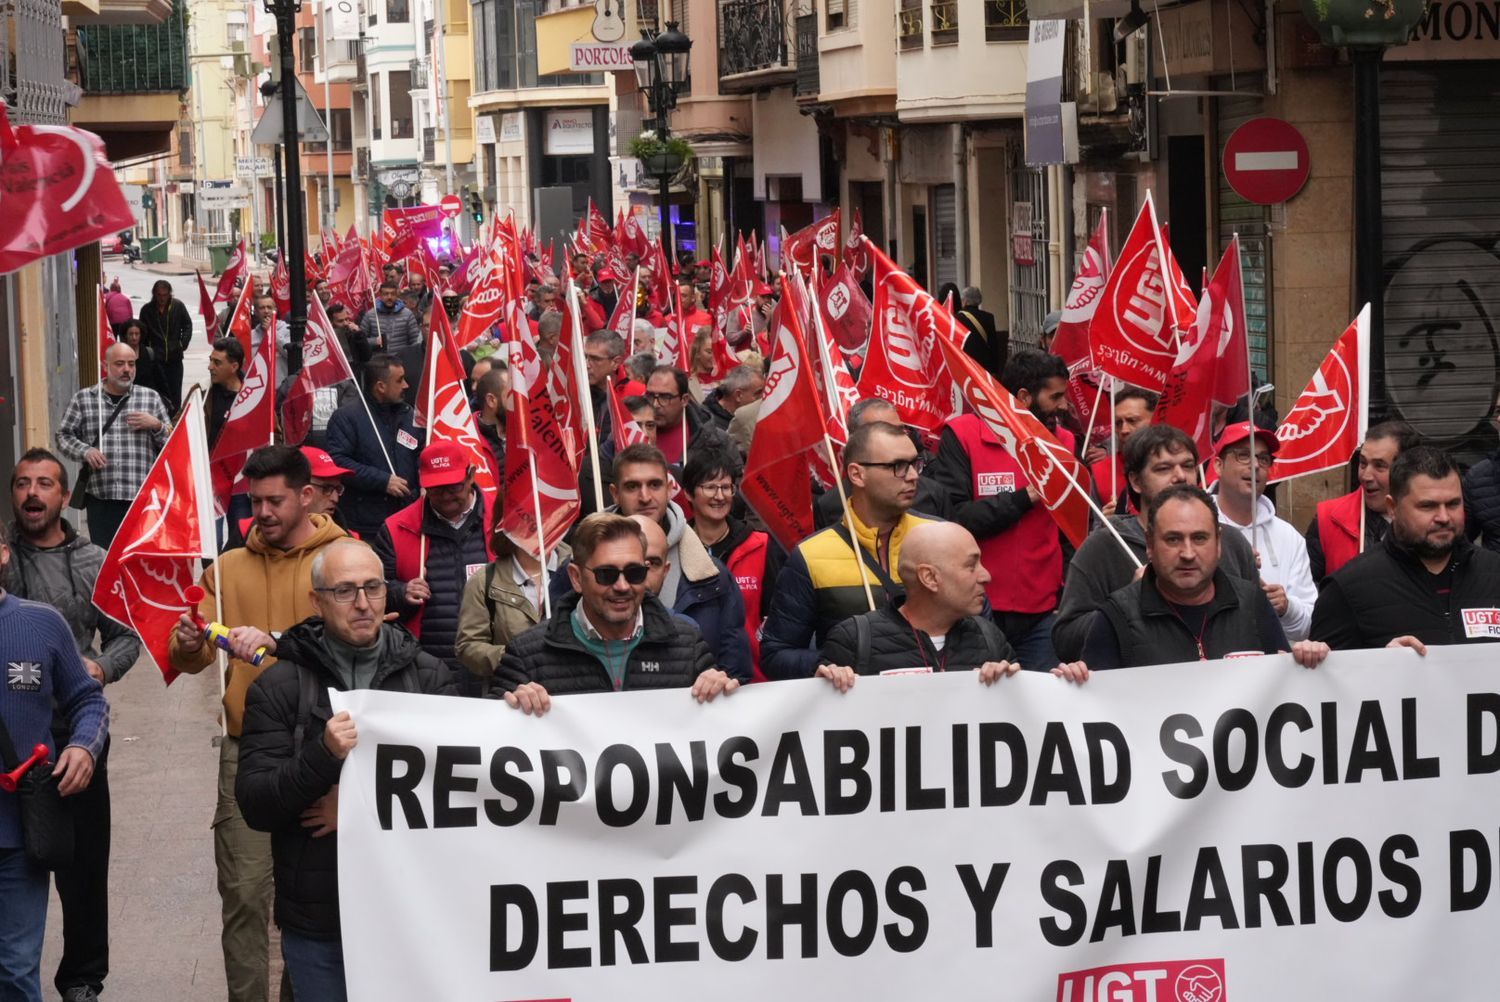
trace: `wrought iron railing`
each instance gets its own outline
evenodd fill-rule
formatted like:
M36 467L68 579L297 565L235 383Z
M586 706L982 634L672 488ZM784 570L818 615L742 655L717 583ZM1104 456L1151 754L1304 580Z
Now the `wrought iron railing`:
M896 12L896 29L899 50L917 49L923 47L923 18L920 0L901 0L900 7Z
M795 28L797 73L795 84L795 93L799 96L816 96L820 91L819 54L818 43L818 12L813 12L799 15L796 19Z
M80 26L77 30L77 55L81 86L86 93L117 94L185 91L189 84L184 12L181 4L174 4L172 11L163 23L148 25L102 25Z
M719 60L719 74L721 78L760 70L790 67L790 47L788 41L788 26L782 0L724 0L720 3Z
M411 80L411 90L424 89L428 86L428 59L424 58L416 58L409 61L409 69Z
M936 46L958 44L959 13L957 0L933 0L930 7L932 44Z
M1026 0L984 0L985 24L986 41L1025 41L1029 33L1029 20Z
M422 163L436 163L435 153L436 149L436 129L432 127L422 127Z

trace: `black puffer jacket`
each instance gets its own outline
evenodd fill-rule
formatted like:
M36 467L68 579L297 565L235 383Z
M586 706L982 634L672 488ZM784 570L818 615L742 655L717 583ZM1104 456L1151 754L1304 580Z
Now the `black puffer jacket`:
M1479 539L1486 550L1500 552L1500 451L1497 451L1471 468L1463 478L1463 491L1466 513L1466 528L1470 539Z
M972 616L959 620L946 636L943 651L938 651L927 633L916 630L898 610L906 599L900 596L892 603L878 610L853 617L834 627L825 640L819 663L852 666L859 675L875 675L887 670L927 666L937 671L975 670L986 662L1015 661L1015 653L1001 631L989 620ZM868 625L868 659L859 658L860 620Z
M575 592L554 605L552 618L524 632L508 646L495 677L491 696L498 697L526 683L537 682L552 696L615 691L605 666L576 639L570 619L582 596ZM716 667L716 659L693 622L668 612L658 600L648 594L643 601L644 632L628 660L622 689L637 690L690 687L701 673Z
M316 940L337 940L340 935L338 892L337 833L314 839L300 823L301 814L338 783L342 764L325 747L321 735L331 712L326 689L348 689L332 666L333 658L325 645L322 619L314 617L285 632L277 641L277 661L253 683L247 695L235 795L248 826L272 834L275 885L274 912L277 925ZM385 691L450 694L450 673L444 664L421 651L415 638L399 624L382 626L384 653L370 688ZM301 706L307 709L300 750L294 736ZM302 673L309 673L314 684L304 691Z

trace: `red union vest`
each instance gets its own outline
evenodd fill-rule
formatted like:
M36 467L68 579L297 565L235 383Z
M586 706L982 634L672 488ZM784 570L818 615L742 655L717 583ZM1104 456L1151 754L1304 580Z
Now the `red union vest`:
M992 608L1000 612L1043 613L1056 608L1063 575L1062 552L1056 523L1041 503L1034 504L1015 525L987 539L979 540L982 561L993 577L985 589ZM971 468L971 489L974 499L982 499L1002 493L1024 492L1030 483L1018 461L1003 447L996 436L974 415L962 415L948 424L969 457Z
M1316 510L1319 535L1325 558L1326 574L1330 576L1358 555L1361 550L1360 525L1360 510L1363 503L1363 489L1356 489L1353 493L1318 503Z
M759 634L763 619L762 598L768 551L768 533L755 531L729 555L726 565L739 587L745 605L745 629L748 637L752 661L752 682L764 682L766 678L761 671L759 658L760 648Z

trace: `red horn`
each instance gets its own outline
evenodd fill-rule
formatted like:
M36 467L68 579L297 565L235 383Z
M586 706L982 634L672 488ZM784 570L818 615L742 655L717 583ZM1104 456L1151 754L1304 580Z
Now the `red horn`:
M14 793L17 789L21 780L28 771L35 765L46 762L48 755L48 750L46 744L37 744L34 748L32 755L11 771L0 775L0 791Z

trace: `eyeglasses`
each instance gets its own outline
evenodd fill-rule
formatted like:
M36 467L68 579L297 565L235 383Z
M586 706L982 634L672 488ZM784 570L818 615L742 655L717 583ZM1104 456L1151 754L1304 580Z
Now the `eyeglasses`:
M645 394L646 399L653 404L658 404L672 401L680 399L683 395L679 393L649 392Z
M586 354L586 361L593 363L606 364L612 362L613 358L610 356L605 356Z
M632 563L622 567L610 565L601 565L585 569L591 571L597 584L603 587L613 587L619 579L623 575L627 584L634 586L644 584L650 568L645 563Z
M863 467L888 469L898 479L905 479L914 472L919 475L924 471L926 461L920 457L911 459L905 459L886 462L873 462L849 461Z
M1241 450L1232 450L1224 453L1224 457L1240 464L1248 465L1251 459L1251 454ZM1273 456L1269 453L1258 453L1254 455L1256 465L1263 468L1270 468L1273 463Z
M322 483L314 482L313 486L328 495L336 497L342 495L346 489L342 482Z
M368 600L373 601L381 599L385 596L387 589L386 583L382 580L374 580L361 585L345 583L330 587L313 588L315 592L331 594L335 602L341 604L349 604L355 601L355 596L362 591Z
M701 484L695 489L711 496L728 496L733 494L735 489L732 483L730 484Z

